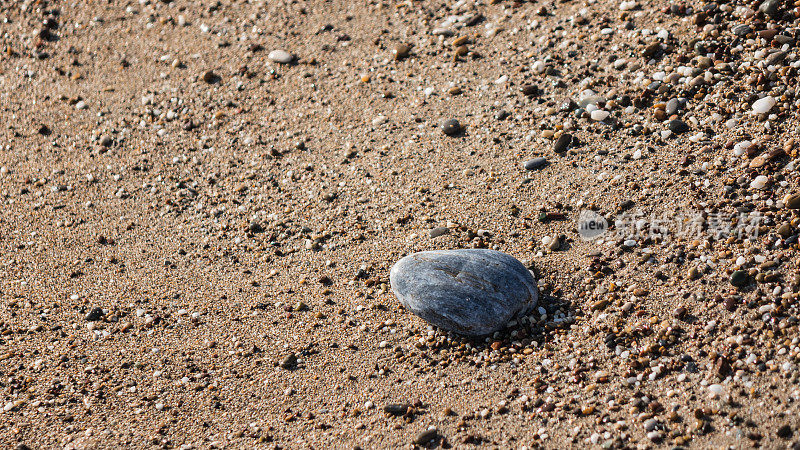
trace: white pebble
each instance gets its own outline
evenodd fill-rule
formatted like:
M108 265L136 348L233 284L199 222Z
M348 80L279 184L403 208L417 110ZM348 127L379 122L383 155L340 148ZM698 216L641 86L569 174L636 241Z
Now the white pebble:
M752 142L748 140L745 140L734 145L733 150L735 156L741 156L745 153L748 148L752 146Z
M275 62L282 64L287 64L295 60L293 55L283 50L272 50L268 55L268 59Z
M767 177L763 175L759 175L750 183L750 187L754 189L763 189L766 185L768 181L768 177Z
M762 114L766 113L772 109L775 105L776 101L773 97L769 96L765 96L765 97L758 100L753 103L752 108L754 113L758 114Z

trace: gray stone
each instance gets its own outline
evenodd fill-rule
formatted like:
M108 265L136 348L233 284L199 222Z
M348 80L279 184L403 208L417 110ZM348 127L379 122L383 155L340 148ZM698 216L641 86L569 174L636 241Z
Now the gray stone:
M431 229L429 232L429 236L432 238L440 237L441 236L449 233L449 229L446 227L438 227Z
M666 114L671 116L677 112L679 107L679 103L677 98L671 98L666 104L665 110Z
M542 168L548 164L547 160L542 157L538 157L528 161L524 163L524 169L531 171L536 170Z
M745 24L742 24L735 26L732 28L732 32L736 35L742 37L746 36L752 32L752 28L749 25Z
M759 10L765 14L775 19L780 18L782 14L781 7L785 0L766 0L759 6Z
M388 404L384 406L383 411L391 415L398 416L406 415L409 411L411 409L411 405L404 403L399 404Z
M766 59L767 66L773 66L781 63L788 56L787 52L783 51L776 51L768 56Z
M458 249L420 252L404 257L391 268L390 281L393 291L403 305L412 312L430 323L443 329L466 335L486 335L503 328L511 319L526 314L537 305L538 290L536 281L530 272L517 260L509 255L497 251L484 249Z

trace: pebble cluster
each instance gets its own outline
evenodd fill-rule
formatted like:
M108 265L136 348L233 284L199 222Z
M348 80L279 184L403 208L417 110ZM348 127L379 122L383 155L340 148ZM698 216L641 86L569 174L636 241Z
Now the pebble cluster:
M0 401L3 417L0 440L19 449L153 446L165 448L342 447L365 448L490 446L499 448L800 447L800 250L799 57L800 5L792 0L658 1L536 1L486 0L369 2L144 0L120 2L0 1L0 202ZM538 302L483 336L468 337L429 325L398 303L390 287L390 267L407 254L440 249L488 249L511 254L536 273ZM575 222L586 209L607 220L610 233L583 241ZM630 235L614 234L627 225L638 231Z

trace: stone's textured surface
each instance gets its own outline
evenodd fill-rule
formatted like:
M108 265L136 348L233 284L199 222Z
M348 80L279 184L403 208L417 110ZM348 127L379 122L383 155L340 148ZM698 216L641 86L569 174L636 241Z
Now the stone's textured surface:
M770 66L779 64L787 58L788 53L784 51L778 51L769 55L769 57L765 60L767 66Z
M763 175L759 175L751 182L750 187L754 189L763 189L767 184L769 180L769 178Z
M274 62L282 64L286 64L291 63L294 59L293 55L283 50L272 50L268 55L268 59Z
M503 328L510 319L526 313L536 306L538 299L538 290L536 281L528 270L517 260L509 255L497 251L484 249L460 249L420 252L404 257L393 266L390 272L390 280L392 289L402 304L409 310L432 324L444 329L467 335L485 335Z
M439 438L438 432L436 428L432 428L421 432L415 438L413 442L418 445L423 446L427 445L432 441L434 441Z

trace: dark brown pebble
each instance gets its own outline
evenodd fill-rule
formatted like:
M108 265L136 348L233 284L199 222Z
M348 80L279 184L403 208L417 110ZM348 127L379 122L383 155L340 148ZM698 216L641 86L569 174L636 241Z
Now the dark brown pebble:
M205 72L204 72L202 76L202 80L205 82L210 84L216 82L218 79L217 75L213 72L213 71L209 70Z
M554 152L559 153L563 153L567 151L569 147L572 142L572 135L568 133L563 133L558 139L555 143L553 148Z
M383 411L391 415L398 416L405 415L411 407L409 404L388 404L384 406Z
M85 320L90 322L94 321L98 321L104 316L104 312L102 308L98 307L95 307L90 310L90 312L86 315Z
M452 136L456 135L462 131L462 128L459 122L455 119L448 119L442 123L441 128L445 135Z
M401 60L406 58L409 56L412 46L408 44L398 44L393 48L392 52L395 60Z
M790 425L784 425L780 427L779 427L776 433L778 437L785 439L791 438L793 434L793 431Z
M652 43L645 48L643 52L643 56L646 58L649 58L655 55L660 49L660 44L658 43Z
M537 86L533 85L526 85L521 88L520 89L521 93L526 96L531 97L535 96L539 94L539 90Z
M669 121L667 128L675 134L681 134L686 132L690 130L690 127L684 122L678 119L676 119Z
M414 443L418 445L426 445L432 441L436 440L439 436L438 435L438 431L435 429L428 429L418 434L414 439Z
M294 354L290 354L281 361L280 366L285 369L289 370L295 368L297 364L297 358Z

